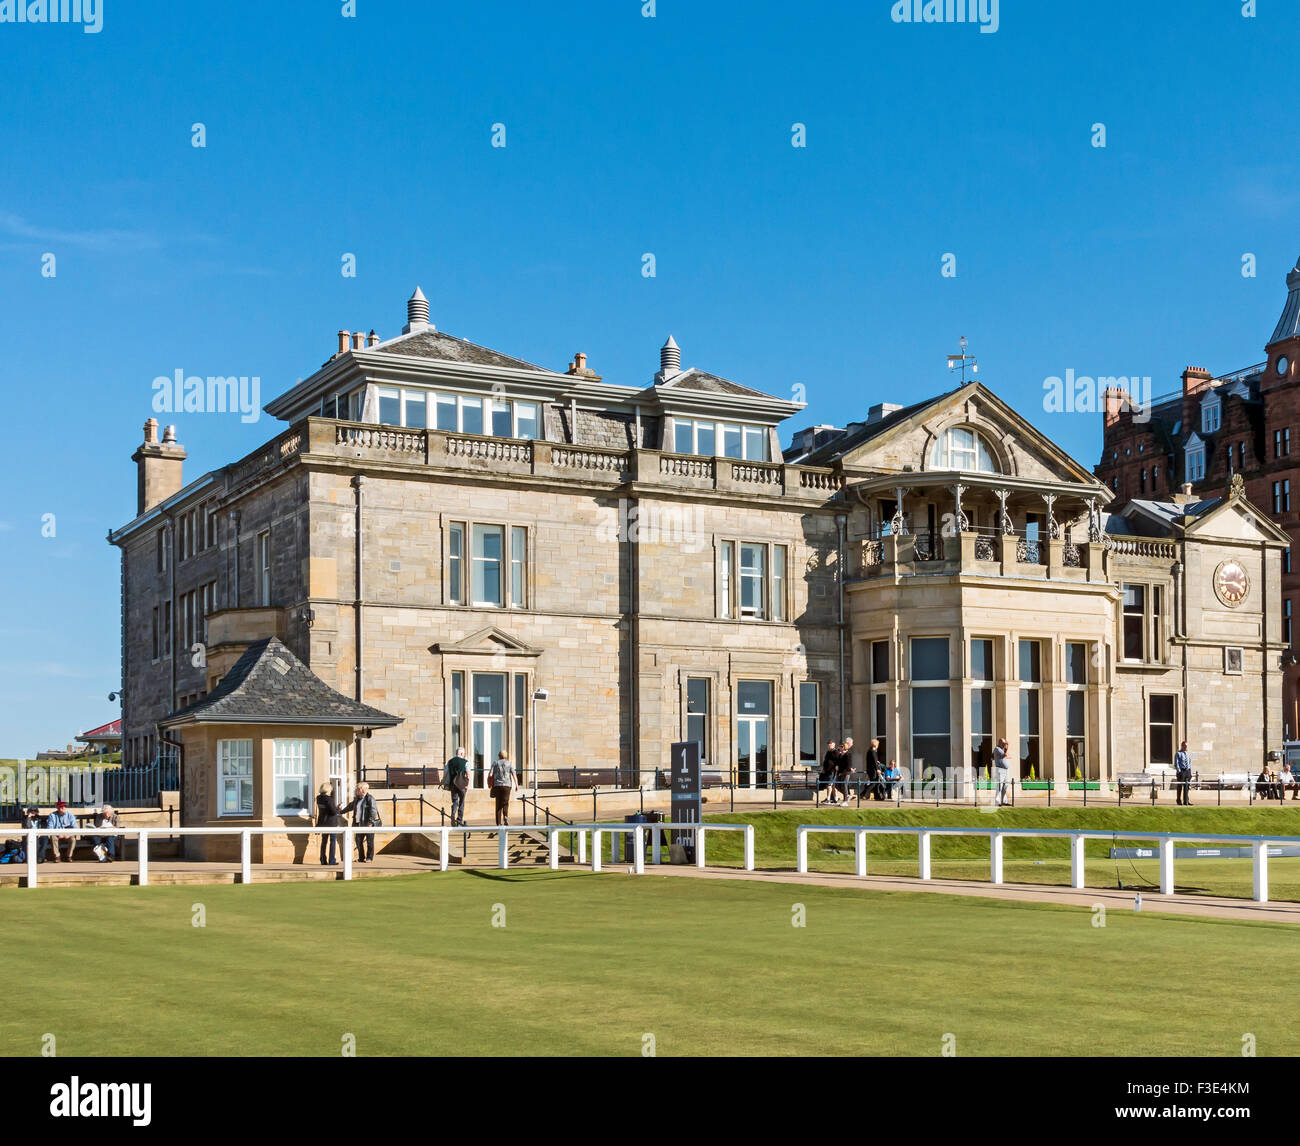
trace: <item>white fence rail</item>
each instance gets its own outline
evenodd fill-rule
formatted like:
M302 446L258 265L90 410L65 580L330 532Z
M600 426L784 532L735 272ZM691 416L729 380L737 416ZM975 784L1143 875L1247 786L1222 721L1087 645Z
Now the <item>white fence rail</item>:
M1160 894L1175 895L1174 870L1175 844L1188 842L1247 845L1252 849L1253 877L1253 898L1255 902L1268 902L1268 846L1300 845L1300 837L1165 833L1132 831L1042 830L1013 828L919 827L909 826L799 825L796 830L796 867L800 874L808 872L807 839L810 833L821 834L852 833L854 837L855 875L865 876L867 872L866 836L888 834L917 836L919 878L931 880L931 840L936 836L984 836L990 839L990 879L993 884L1003 884L1005 838L1061 838L1070 840L1071 888L1085 888L1084 842L1089 839L1112 840L1150 840L1156 842L1160 869Z
M717 832L744 832L744 869L754 871L754 831L752 825L670 823L600 824L440 827L405 826L277 827L99 828L79 830L40 828L22 830L26 841L26 887L38 886L38 841L43 837L135 837L138 841L137 884L149 885L149 838L236 836L240 838L240 883L252 883L252 836L334 835L342 838L342 879L352 880L354 840L357 835L390 835L411 834L436 835L439 839L439 870L449 870L451 836L478 833L497 833L499 838L498 869L509 869L509 840L512 833L524 836L546 834L549 869L559 868L559 835L576 835L578 847L577 863L586 864L589 849L591 871L601 871L600 839L607 834L611 837L611 861L615 860L613 845L620 833L633 836L633 871L644 874L646 832L651 833L653 864L661 862L663 832L689 833L694 837L696 867L704 868L707 833Z

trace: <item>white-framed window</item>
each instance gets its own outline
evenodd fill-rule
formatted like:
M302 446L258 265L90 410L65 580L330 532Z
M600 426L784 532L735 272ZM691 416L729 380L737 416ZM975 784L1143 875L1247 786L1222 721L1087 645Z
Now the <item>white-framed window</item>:
M1274 456L1277 458L1289 456L1290 452L1290 433L1289 428L1274 430Z
M742 616L762 619L765 615L764 605L766 574L766 546L759 544L748 544L742 543L740 547L740 611Z
M787 621L788 617L788 546L773 543L724 540L718 543L718 616L735 619Z
M930 465L932 469L999 473L993 452L982 437L972 427L952 427L939 436L931 450Z
M1289 479L1273 482L1272 487L1273 513L1278 514L1289 512L1290 508L1290 486Z
M799 683L799 759L801 764L810 767L816 767L820 758L820 691L818 682L804 681Z
M510 605L515 608L525 607L526 567L526 531L524 527L515 526L511 528L510 567Z
M348 801L348 742L343 740L330 740L329 745L329 776L334 785L334 798L341 806Z
M504 559L504 530L502 526L474 524L472 528L472 603L476 606L503 607L504 597L502 578Z
M1217 395L1206 396L1202 403L1201 416L1202 425L1201 433L1215 433L1219 430L1221 423L1221 401Z
M465 604L465 587L464 576L465 524L461 522L451 522L448 528L448 600L454 604Z
M1194 483L1204 480L1205 474L1205 452L1203 444L1198 442L1196 445L1188 447L1185 454L1186 481Z
M251 816L253 812L253 756L251 740L218 740L219 816Z
M271 555L270 530L264 530L257 535L257 546L256 551L258 566L259 604L264 607L271 606Z
M712 420L674 419L673 451L680 454L729 457L738 460L769 461L768 432L765 427L745 424L716 422Z
M312 792L312 742L308 740L274 740L273 747L274 809L277 816L311 816L313 811Z
M417 389L393 389L379 388L379 423L410 428L432 428L445 432L492 436L504 438L533 439L539 436L540 412L538 403L513 399Z
M1089 659L1088 645L1084 642L1066 642L1065 649L1066 715L1066 763L1068 780L1089 780L1087 737L1087 694Z

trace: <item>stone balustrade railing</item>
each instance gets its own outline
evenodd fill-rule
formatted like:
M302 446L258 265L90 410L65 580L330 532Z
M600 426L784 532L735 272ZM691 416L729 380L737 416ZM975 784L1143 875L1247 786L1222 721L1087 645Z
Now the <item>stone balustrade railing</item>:
M693 489L790 495L809 500L823 500L843 489L844 476L832 470L726 458L666 453L653 450L622 450L551 442L459 434L423 428L407 428L312 417L298 423L232 467L232 479L238 485L298 454L445 467L449 469L545 477L575 477L615 485L627 482L674 485Z
M1176 545L1174 541L1165 539L1119 537L1107 535L1107 546L1112 553L1122 556L1144 557L1172 561L1176 559Z

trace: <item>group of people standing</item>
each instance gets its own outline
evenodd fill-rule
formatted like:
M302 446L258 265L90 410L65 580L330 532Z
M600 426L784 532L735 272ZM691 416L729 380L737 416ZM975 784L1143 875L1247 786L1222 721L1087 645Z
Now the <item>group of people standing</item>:
M317 825L326 829L347 826L347 814L352 813L352 827L376 827L383 825L374 796L370 793L368 784L361 782L356 785L353 799L342 808L338 805L333 794L333 783L328 782L321 784L317 798ZM321 834L320 849L320 863L326 866L337 865L339 835L334 831ZM356 833L356 863L373 862L374 846L374 832Z
M849 785L856 770L851 759L854 740L850 737L839 743L830 741L823 757L819 777L819 788L827 790L827 804L843 804L849 801ZM884 801L892 798L894 786L902 780L902 774L894 760L885 765L880 758L879 741L872 738L865 757L863 772L869 787L868 798Z

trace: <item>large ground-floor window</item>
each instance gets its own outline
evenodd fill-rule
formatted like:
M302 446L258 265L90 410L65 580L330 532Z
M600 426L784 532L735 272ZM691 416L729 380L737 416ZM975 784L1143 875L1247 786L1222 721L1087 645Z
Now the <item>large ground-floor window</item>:
M312 816L314 804L312 790L312 742L308 740L275 740L273 746L274 808L277 816Z
M1174 737L1176 698L1171 695L1152 695L1149 699L1149 739L1150 763L1172 765L1174 756Z
M820 730L819 685L815 682L801 682L799 686L799 762L809 767L816 767L819 762Z

